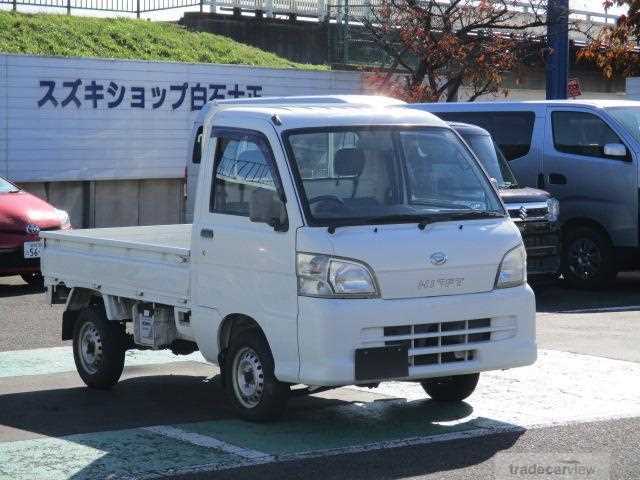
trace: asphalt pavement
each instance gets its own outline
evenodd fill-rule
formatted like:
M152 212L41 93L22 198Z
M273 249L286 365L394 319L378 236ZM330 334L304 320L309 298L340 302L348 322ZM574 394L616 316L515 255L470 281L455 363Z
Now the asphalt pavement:
M174 478L179 479L239 478L248 479L415 478L460 479L495 478L504 455L517 454L522 462L534 462L533 454L547 453L546 461L553 462L556 454L565 455L559 461L576 465L578 456L586 452L606 478L640 479L640 359L640 274L625 274L602 293L578 292L555 285L536 286L539 359L532 367L483 374L477 392L461 405L450 407L431 402L416 383L387 383L374 390L346 387L292 400L285 418L276 424L252 424L236 420L227 408L216 367L205 364L199 354L178 358L166 352L129 352L122 381L109 393L86 390L75 372L68 342L60 341L61 306L48 306L45 295L26 286L19 278L0 278L0 480L66 480Z

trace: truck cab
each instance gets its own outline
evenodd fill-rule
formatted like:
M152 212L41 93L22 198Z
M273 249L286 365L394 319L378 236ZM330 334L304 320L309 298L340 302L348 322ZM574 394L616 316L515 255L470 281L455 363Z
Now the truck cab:
M532 364L536 359L534 294L526 282L526 254L519 230L511 220L485 172L467 146L448 125L431 114L392 106L344 105L319 101L300 104L283 102L230 104L210 109L203 121L201 152L192 225L138 227L45 234L43 266L48 285L69 291L62 331L73 340L77 369L89 387L110 388L119 378L126 348L170 348L177 353L198 349L207 360L220 366L230 403L243 418L260 421L281 415L294 385L304 385L307 391L352 384L372 385L389 380L417 381L437 401L461 401L474 391L480 372ZM97 361L93 344L102 347Z

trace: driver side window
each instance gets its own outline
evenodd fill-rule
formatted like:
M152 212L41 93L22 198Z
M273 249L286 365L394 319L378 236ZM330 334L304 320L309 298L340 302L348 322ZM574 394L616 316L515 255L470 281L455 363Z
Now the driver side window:
M248 135L219 136L217 141L210 204L210 212L249 217L251 197L259 190L269 190L276 192L275 177L270 159L270 152L264 140L259 137Z

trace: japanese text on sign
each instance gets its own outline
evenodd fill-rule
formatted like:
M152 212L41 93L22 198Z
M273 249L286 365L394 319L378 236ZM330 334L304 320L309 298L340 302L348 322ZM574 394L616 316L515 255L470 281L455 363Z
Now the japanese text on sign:
M39 108L47 106L66 108L74 106L78 108L85 107L95 109L105 107L109 109L125 107L156 110L166 104L173 110L188 108L193 111L202 109L207 102L218 99L250 97L262 97L262 86L258 85L220 84L203 84L199 82L191 85L187 82L176 84L172 84L167 87L156 86L149 88L142 86L129 86L121 85L113 81L102 83L93 80L83 82L80 78L73 81L58 82L51 80L40 80L39 84L43 91L42 96L37 103Z

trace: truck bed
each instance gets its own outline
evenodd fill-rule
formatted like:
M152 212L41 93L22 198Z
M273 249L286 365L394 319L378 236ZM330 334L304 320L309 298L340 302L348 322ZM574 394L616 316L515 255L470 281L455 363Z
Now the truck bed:
M190 250L191 224L132 227L105 228L47 232L43 232L39 235L45 239L45 247L42 252L41 267L47 284L63 283L67 286L89 288L107 294L188 308L190 303L189 285L190 271Z

